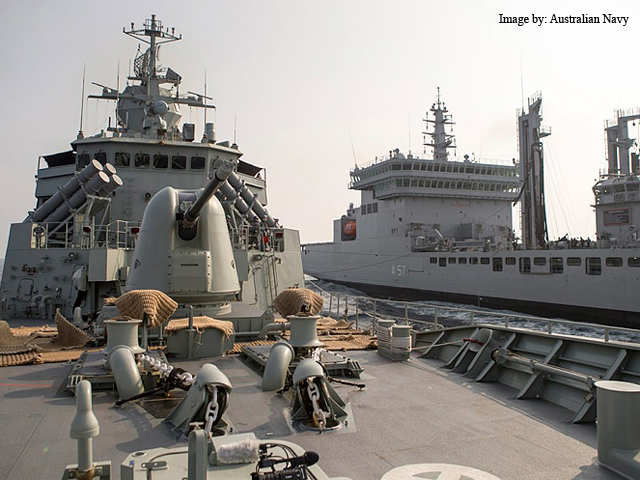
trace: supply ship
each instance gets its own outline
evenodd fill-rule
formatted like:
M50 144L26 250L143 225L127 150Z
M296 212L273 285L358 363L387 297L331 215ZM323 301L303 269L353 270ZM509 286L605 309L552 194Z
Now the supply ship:
M640 183L637 152L632 151L635 139L629 137L627 124L640 118L637 112L617 112L617 118L606 125L608 169L593 187L596 230L596 240L563 238L557 241L549 241L545 207L543 139L552 131L542 126L542 97L538 94L528 99L528 108L518 114L518 160L511 165L477 162L464 155L464 161L453 161L449 151L455 147L455 138L451 130L452 117L439 95L426 116L425 146L432 148L434 154L429 158L403 154L397 148L367 167L355 167L350 173L350 188L361 192L360 207L350 205L345 214L333 221L333 242L303 244L303 264L305 273L321 279L348 285L375 296L408 299L436 299L585 321L638 327L640 323L640 305L636 293L640 283L640 243L637 227L640 221ZM516 238L513 227L512 205L520 201L521 239Z

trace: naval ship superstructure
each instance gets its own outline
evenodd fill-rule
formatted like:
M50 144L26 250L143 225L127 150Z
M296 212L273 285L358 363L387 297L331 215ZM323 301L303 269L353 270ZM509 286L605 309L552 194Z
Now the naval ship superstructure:
M0 291L2 312L4 318L28 318L51 319L57 308L68 318L79 311L84 321L95 319L106 298L120 296L126 284L145 207L157 191L169 185L184 189L198 189L209 182L218 163L231 160L236 168L216 193L225 210L241 290L227 319L233 320L237 331L259 331L262 323L270 321L269 305L281 290L303 284L298 232L281 227L263 206L268 202L263 168L241 160L242 153L235 142L216 141L214 124L205 120L201 141L196 139L195 124L181 121L180 106L208 110L215 108L205 94L181 91L182 77L169 67L161 67L158 62L158 46L183 38L153 15L141 27L133 24L122 32L149 46L145 51L139 51L133 63L133 72L123 90L100 85L102 92L89 98L116 101L116 120L94 136L85 136L81 128L68 151L43 156L36 177L36 206L22 222L11 225Z
M425 145L433 149L432 159L403 154L397 149L367 167L355 167L350 173L350 188L361 191L360 207L350 206L343 216L333 221L333 242L302 245L304 272L318 278L349 285L372 295L408 299L434 299L516 310L534 314L637 327L640 323L640 304L637 300L637 289L640 284L640 243L637 230L640 220L638 153L631 152L635 139L629 138L627 124L639 118L637 113L618 112L617 119L606 126L608 170L594 186L597 240L564 238L549 242L545 207L543 138L552 132L542 125L542 97L538 94L528 99L528 110L518 114L519 158L510 165L477 162L464 155L464 161L454 161L448 152L455 147L455 138L451 130L452 116L438 95L426 118ZM516 238L512 225L512 205L520 201L522 241Z

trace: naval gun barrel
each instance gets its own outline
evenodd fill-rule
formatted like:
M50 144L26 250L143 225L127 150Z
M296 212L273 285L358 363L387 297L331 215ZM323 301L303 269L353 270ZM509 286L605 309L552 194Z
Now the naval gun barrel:
M184 220L188 223L194 223L199 216L200 211L209 200L229 177L233 171L233 163L229 161L222 161L216 170L212 179L204 188L202 192L196 200L184 214Z

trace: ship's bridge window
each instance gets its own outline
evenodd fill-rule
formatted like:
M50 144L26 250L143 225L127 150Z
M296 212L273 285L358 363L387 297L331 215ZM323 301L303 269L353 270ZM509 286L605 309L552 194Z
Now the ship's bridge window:
M640 267L640 257L629 257L628 260L628 266L633 267Z
M436 257L430 257L430 264L437 264L438 262L438 258Z
M508 265L515 265L516 263L516 258L514 257L506 257L505 260L505 264Z
M626 186L626 190L630 192L631 191L636 191L640 190L640 183L628 183Z
M183 156L180 155L176 156L172 156L171 163L171 168L174 169L179 169L181 170L186 169L186 163L187 159L186 156Z
M550 260L550 269L551 273L557 273L555 274L563 273L563 261L562 257L552 257Z
M401 168L400 164L396 163L393 163L391 166L391 170L400 170Z
M486 264L486 265L490 264L490 259L487 257L481 257L480 262L482 264Z
M617 184L613 186L613 191L617 193L619 192L623 192L625 191L625 187L624 184Z
M77 163L78 165L78 169L81 169L85 167L90 161L90 155L86 153L82 153L78 155L78 159Z
M591 275L601 275L602 269L601 262L601 258L597 257L587 257L585 267L586 265L586 274Z
M542 266L546 265L547 261L547 258L545 257L534 257L533 263L537 266Z
M624 264L622 258L618 257L606 257L605 262L606 266L611 267L620 267Z
M412 167L411 163L403 163L402 165L402 169L405 170L411 170L411 165Z
M191 158L191 163L190 168L194 170L200 170L204 169L205 163L205 157L195 156Z
M442 267L446 267L447 263L447 261L445 257L440 257L439 260L439 266Z
M130 154L127 152L116 152L115 155L115 166L120 167L129 167L130 165Z
M567 257L567 266L580 266L581 264L581 258L579 257Z
M448 263L451 264L455 264L456 262L456 257L449 257L448 259Z
M478 258L476 257L470 257L469 259L469 263L472 264L478 264Z
M467 258L465 257L462 257L458 258L458 264L467 264Z
M97 152L96 154L95 152L94 158L103 165L105 165L107 162L107 154L104 152Z
M520 273L530 273L531 271L531 259L528 257L523 257L519 258L519 269Z
M150 162L150 155L145 153L136 153L135 157L134 158L134 166L137 168L146 168L149 166Z
M491 260L493 260L493 271L502 271L503 269L503 259L499 257L495 257Z
M153 167L156 168L160 169L164 169L168 168L168 155L160 154L155 154L153 158Z

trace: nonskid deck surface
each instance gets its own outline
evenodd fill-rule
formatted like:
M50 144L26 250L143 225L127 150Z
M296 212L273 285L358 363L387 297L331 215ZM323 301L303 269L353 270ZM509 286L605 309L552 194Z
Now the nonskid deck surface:
M321 466L331 476L350 476L353 480L377 480L393 468L408 464L437 463L464 465L488 472L502 479L612 479L619 478L596 465L595 426L568 424L571 412L534 400L513 400L514 392L500 385L472 383L441 368L433 361L413 358L406 362L393 363L372 352L349 352L366 369L361 378L368 386L362 391L343 385L335 386L340 395L351 404L354 420L342 431L323 433L293 431L287 422L287 401L277 394L262 392L259 387L259 376L235 355L213 361L230 377L233 387L228 415L237 432L254 431L259 438L284 438L319 453ZM3 368L0 372L0 419L4 433L0 438L0 479L29 479L59 478L66 464L76 463L75 442L69 439L69 427L75 412L74 398L59 392L69 366L58 364ZM99 392L94 395L94 409L102 430L94 442L94 460L111 460L115 478L119 478L119 465L129 453L142 449L185 445L157 418L135 403L116 410L111 393ZM202 362L179 362L181 367L194 372Z

